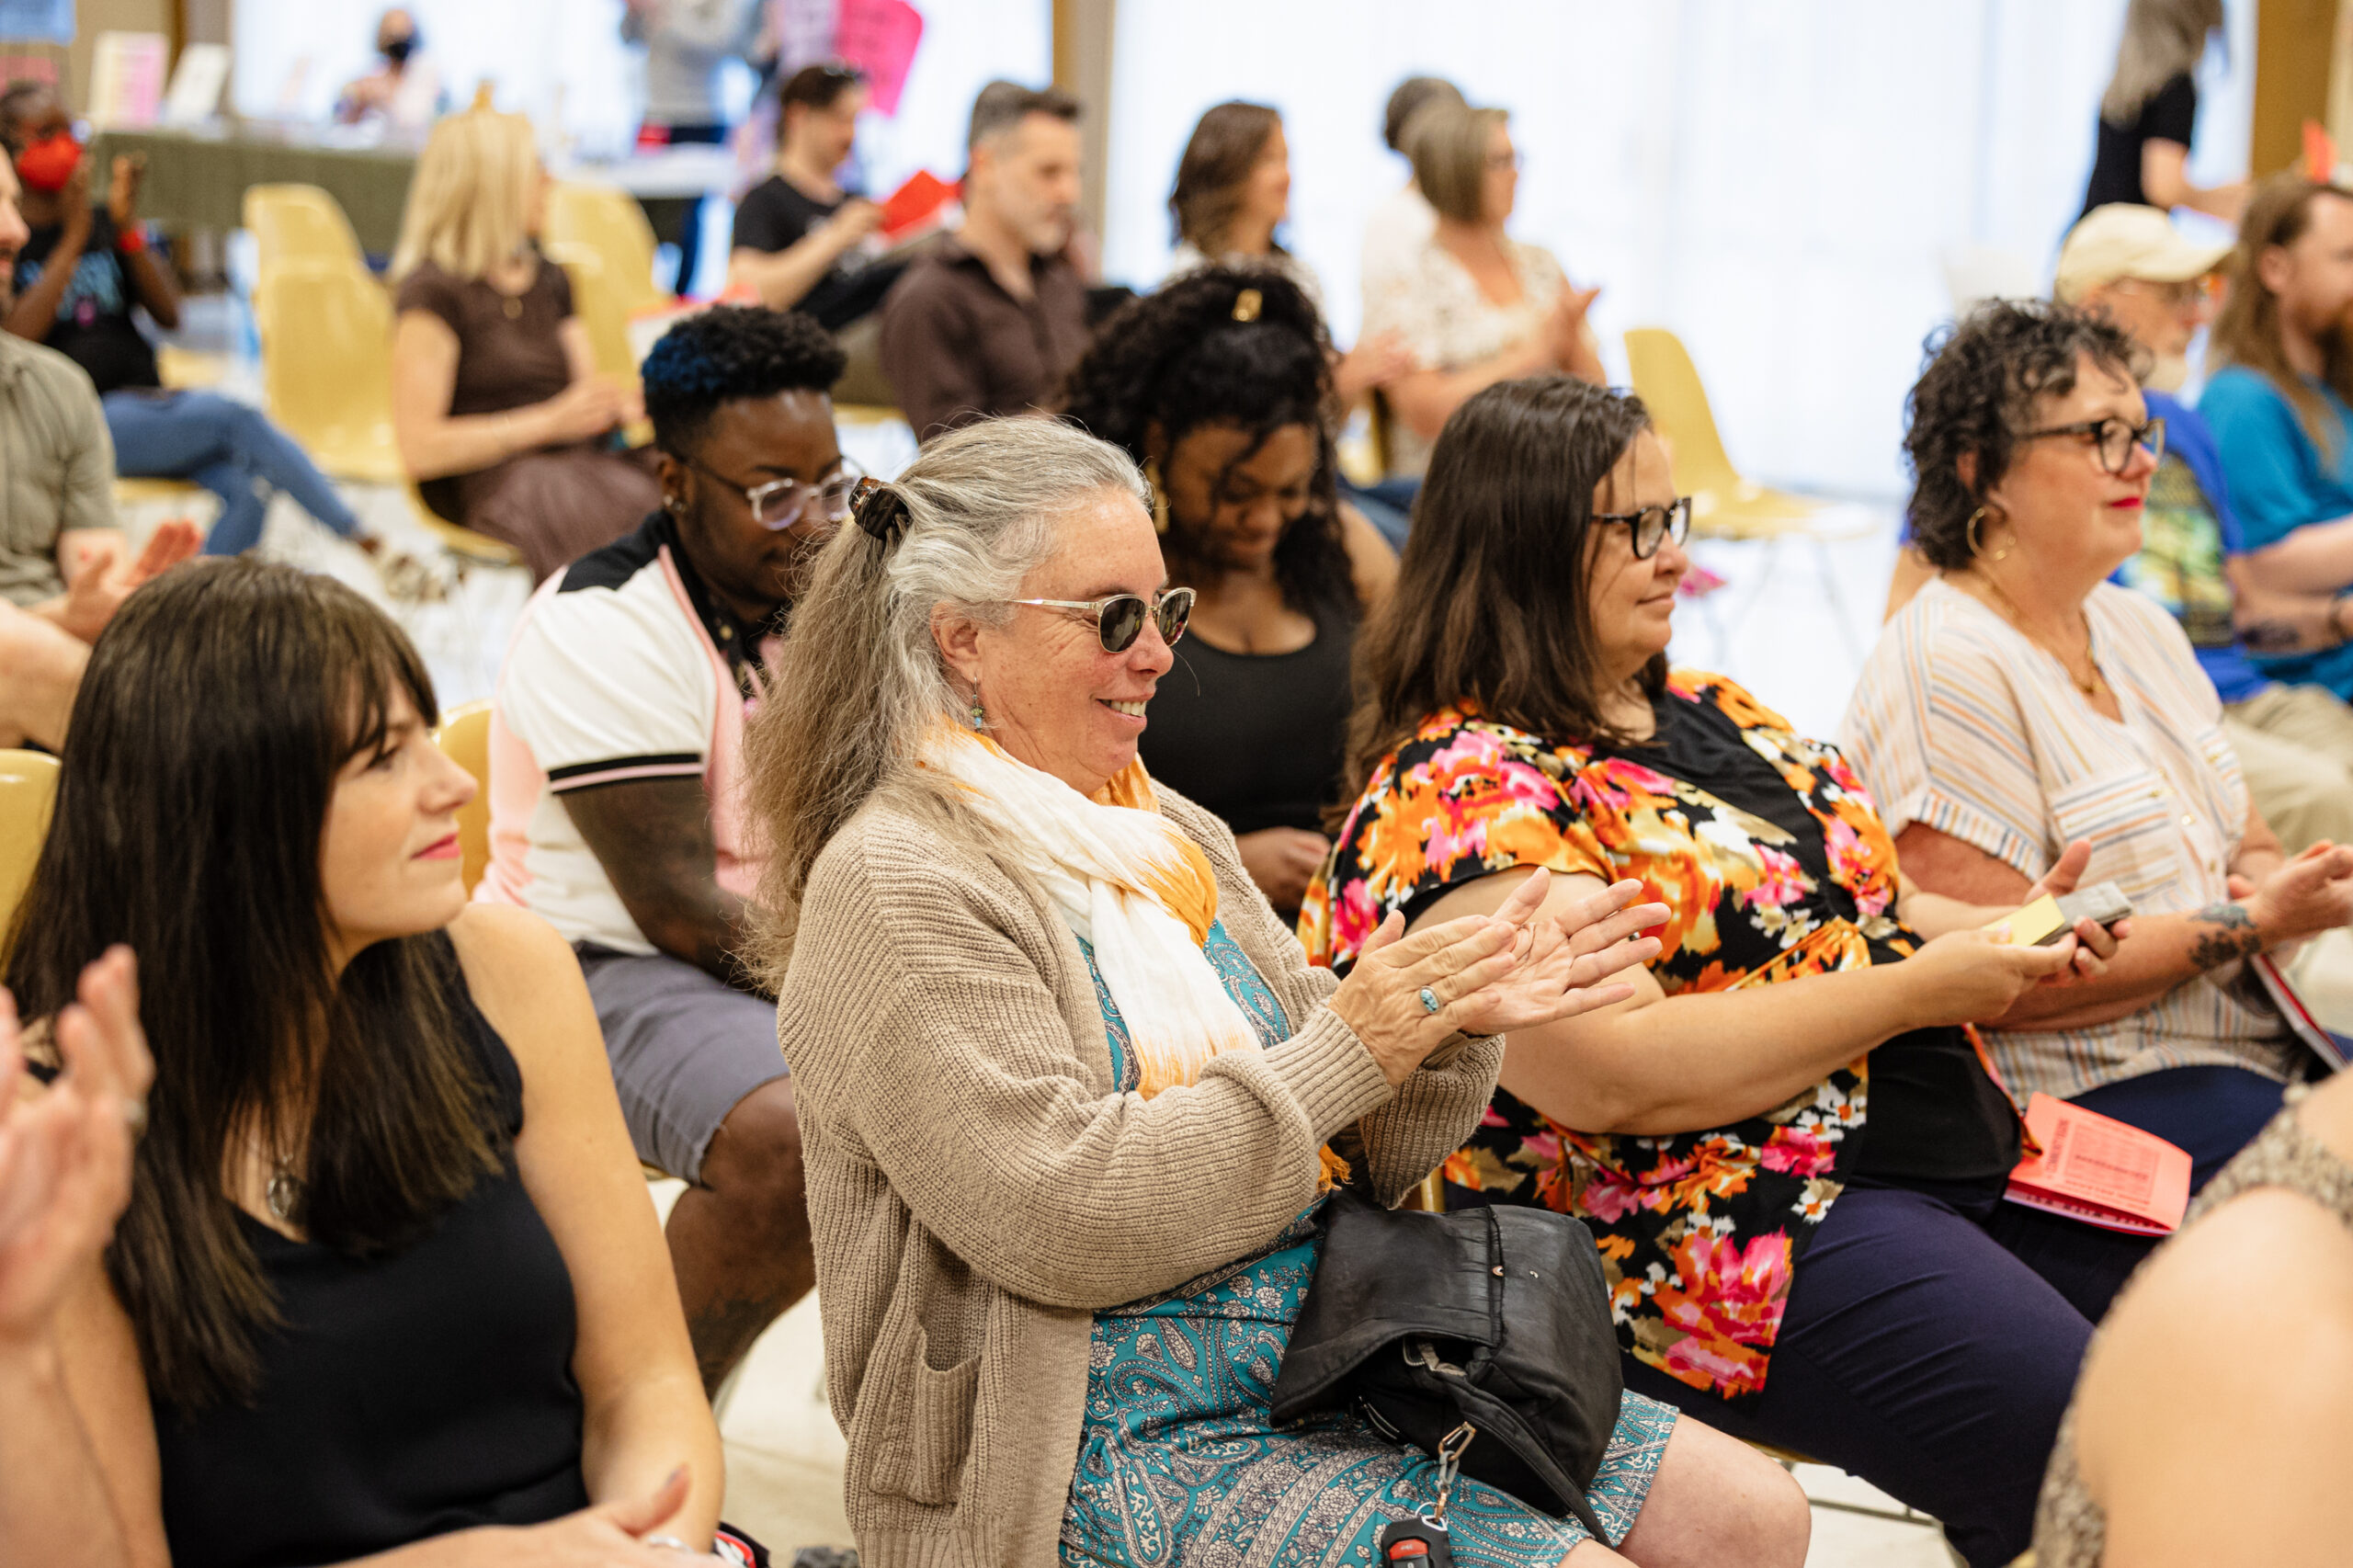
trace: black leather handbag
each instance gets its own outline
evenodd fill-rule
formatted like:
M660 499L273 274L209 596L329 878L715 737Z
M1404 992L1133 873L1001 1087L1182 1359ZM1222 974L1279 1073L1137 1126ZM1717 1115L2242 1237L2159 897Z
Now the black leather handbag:
M1586 1226L1564 1214L1518 1206L1478 1207L1448 1213L1383 1210L1344 1188L1327 1199L1320 1259L1272 1392L1271 1413L1278 1424L1353 1403L1384 1434L1438 1454L1467 1426L1473 1430L1460 1458L1461 1471L1550 1514L1575 1517L1597 1540L1608 1540L1586 1497L1618 1419L1624 1384L1599 1257Z

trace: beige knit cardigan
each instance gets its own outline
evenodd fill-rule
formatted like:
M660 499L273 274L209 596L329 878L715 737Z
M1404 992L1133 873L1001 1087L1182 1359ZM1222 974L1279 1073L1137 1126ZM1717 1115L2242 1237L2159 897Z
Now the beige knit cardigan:
M847 1507L867 1568L942 1564L1051 1564L1076 1461L1095 1312L1164 1291L1264 1247L1316 1196L1319 1145L1335 1138L1391 1204L1469 1137L1494 1089L1503 1042L1452 1038L1395 1092L1365 1046L1323 1002L1336 982L1314 967L1245 875L1230 831L1201 809L1163 790L1161 811L1200 845L1216 874L1223 925L1281 1002L1297 1032L1274 1050L1221 1054L1193 1085L1147 1099L1116 1091L1096 988L1072 933L1032 884L990 855L980 826L911 780L888 785L845 825L812 868L778 1011L780 1042L796 1081L832 1410L847 1437Z

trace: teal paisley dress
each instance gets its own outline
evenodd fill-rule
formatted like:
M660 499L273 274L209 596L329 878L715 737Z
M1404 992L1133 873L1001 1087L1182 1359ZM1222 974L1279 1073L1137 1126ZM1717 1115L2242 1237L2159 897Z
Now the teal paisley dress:
M1167 1293L1098 1313L1094 1324L1086 1418L1060 1545L1064 1564L1144 1568L1214 1562L1251 1568L1327 1568L1372 1562L1376 1537L1388 1523L1434 1502L1437 1462L1422 1451L1389 1442L1354 1413L1330 1413L1277 1429L1267 1404L1294 1321L1314 1274L1319 1241L1311 1207L1258 1255L1226 1266ZM1575 1520L1553 1518L1475 1481L1458 1482L1449 1513L1453 1558L1465 1568L1552 1568L1587 1534ZM1677 1419L1674 1409L1629 1392L1589 1500L1614 1545L1633 1526ZM1221 925L1212 925L1202 951L1269 1049L1291 1032L1280 1003ZM1119 1083L1132 1090L1139 1075L1125 1026L1098 971L1095 983Z

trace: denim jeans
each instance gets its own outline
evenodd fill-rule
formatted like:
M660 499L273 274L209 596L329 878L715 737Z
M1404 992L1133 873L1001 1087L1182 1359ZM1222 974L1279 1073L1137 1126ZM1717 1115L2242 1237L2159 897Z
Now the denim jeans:
M187 479L218 494L223 510L206 541L207 554L240 554L260 540L267 506L256 482L287 494L337 535L351 540L360 533L359 520L297 445L254 407L210 392L124 390L108 393L101 401L115 448L117 472L125 477Z

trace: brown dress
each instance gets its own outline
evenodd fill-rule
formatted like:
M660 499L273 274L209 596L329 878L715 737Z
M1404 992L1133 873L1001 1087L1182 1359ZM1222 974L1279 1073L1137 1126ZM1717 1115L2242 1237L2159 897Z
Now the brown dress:
M418 488L426 503L442 517L514 545L523 553L536 582L631 530L658 505L661 493L647 460L613 450L601 441L567 444L522 453L481 471L423 482ZM429 261L421 263L400 283L395 311L426 311L446 323L458 338L460 352L449 413L452 417L493 414L541 403L561 393L572 379L559 328L574 312L569 279L561 267L541 259L531 285L519 296L506 296L483 278L457 279Z
M2308 1086L2290 1085L2282 1110L2200 1194L2185 1220L2183 1230L2234 1198L2257 1187L2280 1187L2305 1197L2353 1228L2353 1168L2300 1126L2295 1114ZM2072 1403L2060 1428L2039 1501L2034 1537L2036 1568L2099 1568L2106 1547L2106 1514L2084 1485L2074 1448L2075 1407Z

